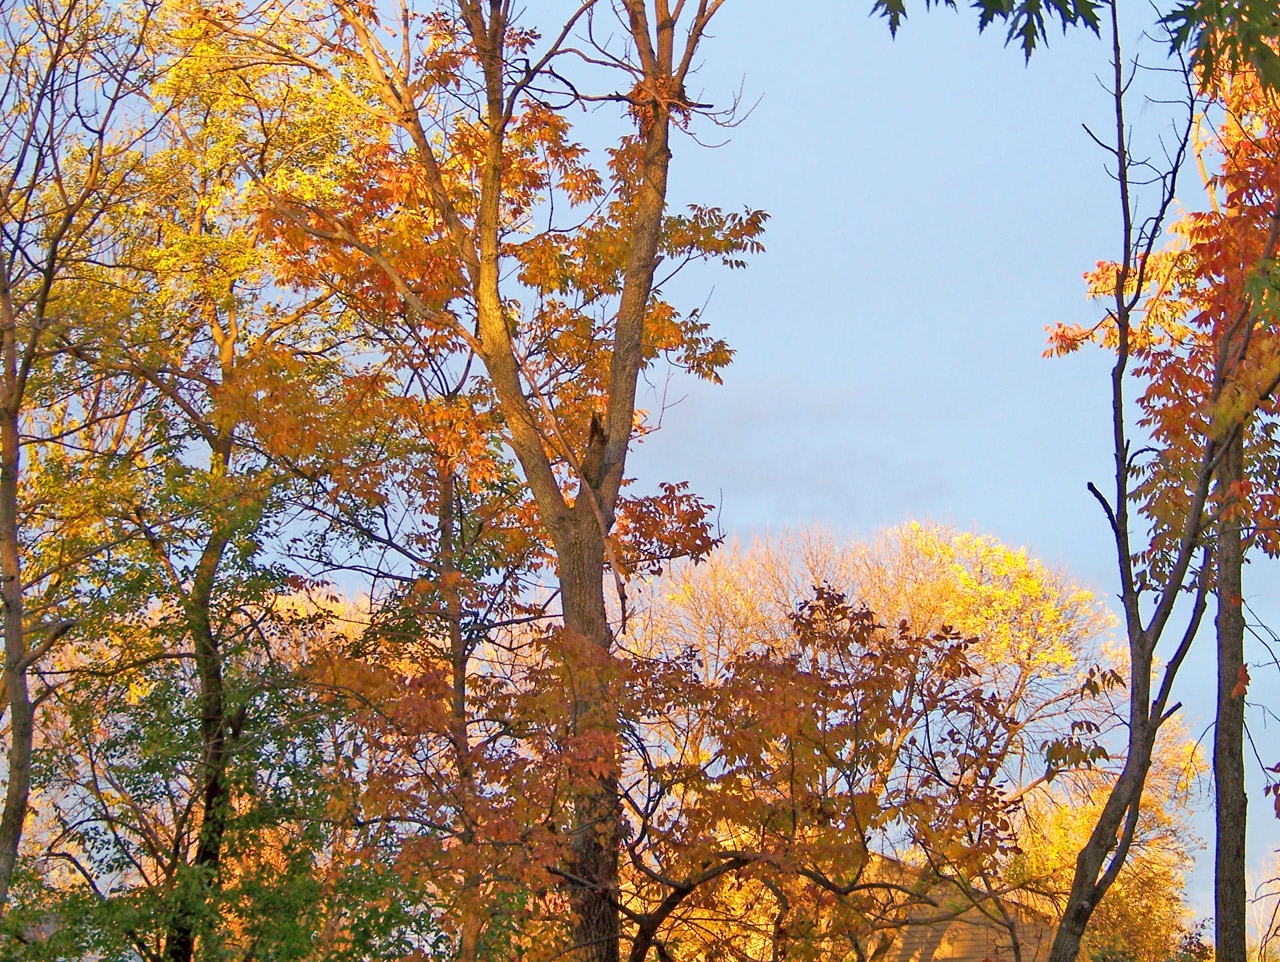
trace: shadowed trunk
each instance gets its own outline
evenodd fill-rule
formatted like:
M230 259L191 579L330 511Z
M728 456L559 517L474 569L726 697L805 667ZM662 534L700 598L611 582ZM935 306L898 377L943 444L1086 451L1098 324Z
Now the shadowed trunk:
M474 817L479 802L469 734L468 675L472 647L463 631L463 600L460 588L462 576L458 564L455 533L458 527L454 467L447 457L437 457L436 467L439 489L437 513L439 537L437 558L439 583L450 648L451 675L450 694L450 739L457 766L463 818L465 827L460 836L461 845L474 848L476 842L475 833L467 822ZM476 962L480 957L486 917L480 895L483 878L479 873L469 872L464 876L457 962Z
M230 803L227 771L230 754L228 724L224 692L222 656L212 622L212 603L218 568L236 525L234 516L219 524L205 545L185 601L187 624L193 643L197 670L200 719L201 822L195 855L187 871L194 870L194 878L180 885L175 909L169 921L165 939L166 962L192 962L197 935L201 927L208 898L219 887L219 868ZM231 440L226 437L224 450L216 453L224 471L230 460Z
M5 404L0 425L0 595L3 601L4 661L4 689L7 696L10 726L10 741L7 762L8 781L0 824L0 915L4 913L29 801L34 723L34 710L28 691L21 558L21 548L18 536L18 482L20 455L17 406L14 401L16 334L13 324L7 324L4 331L5 383Z
M1075 962L1090 918L1123 864L1137 819L1138 806L1149 769L1156 731L1152 722L1147 721L1131 736L1127 762L1109 796L1088 840L1079 853L1066 911L1057 929L1050 951L1049 962ZM1135 693L1130 703L1142 704ZM1135 673L1133 680L1137 683L1142 679ZM1116 853L1118 846L1125 850Z
M1243 647L1245 625L1242 606L1243 518L1237 514L1222 522L1218 538L1217 577L1217 703L1213 753L1215 797L1215 947L1217 962L1246 962L1246 903L1245 848L1247 797L1244 790L1243 729L1245 698L1243 691L1244 652ZM1232 485L1243 480L1243 437L1239 435L1229 444L1220 469L1218 485L1228 500Z
M617 903L619 892L620 807L616 775L607 775L576 797L571 874L580 880L569 889L574 916L576 957L586 962L619 962L620 921ZM586 642L586 656L593 661L609 659L612 636L606 613L603 587L605 546L597 519L579 507L570 536L557 549L557 567L563 602L565 625L571 644ZM573 724L576 733L602 732L602 751L613 756L605 761L610 771L617 767L617 719L606 686L594 671L576 680Z

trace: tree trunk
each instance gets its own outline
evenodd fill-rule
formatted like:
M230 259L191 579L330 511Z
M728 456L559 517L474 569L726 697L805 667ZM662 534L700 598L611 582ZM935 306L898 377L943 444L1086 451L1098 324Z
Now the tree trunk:
M621 811L616 774L607 774L576 797L571 874L582 880L570 888L570 899L574 915L575 957L583 962L618 962L621 929L618 908ZM608 661L612 640L604 599L604 543L598 520L585 507L589 495L583 490L577 501L569 537L557 549L557 565L568 645L582 647L582 656L596 663ZM575 678L574 730L579 734L601 733L600 750L612 757L604 759L610 772L617 769L617 716L601 672L588 671Z
M5 382L5 402L0 430L0 597L3 601L4 663L4 683L10 718L10 743L7 761L8 781L0 824L0 917L4 913L29 802L34 726L34 709L29 696L27 673L20 543L18 537L18 481L20 466L20 451L14 368L16 333L12 324L7 324L4 332Z
M1218 676L1217 705L1213 752L1215 796L1215 947L1217 962L1246 962L1246 904L1245 853L1247 796L1244 788L1243 731L1245 697L1242 688L1244 665L1244 623L1242 599L1243 537L1241 515L1232 509L1230 488L1243 479L1243 439L1239 436L1228 445L1220 470L1218 482L1231 514L1220 525L1217 555L1217 642Z
M450 739L457 769L463 825L459 840L463 846L474 849L476 840L471 824L480 807L469 737L468 674L472 646L463 631L463 601L455 535L458 524L453 462L439 455L435 463L440 495L437 506L438 540L437 562L439 585L449 641L451 670ZM476 962L480 959L487 916L481 895L484 878L479 872L470 871L463 874L457 962Z
M187 626L193 640L199 690L201 753L201 822L195 855L190 867L196 874L188 883L180 879L176 905L165 938L166 962L191 962L209 895L218 888L218 871L230 803L227 769L230 754L221 657L217 635L212 625L212 600L219 564L236 525L234 517L216 526L202 553L186 601ZM226 457L229 461L230 443L228 439Z
M645 327L663 233L673 108L683 121L693 110L683 86L707 25L720 4L699 3L688 24L684 52L677 51L677 23L684 5L656 4L657 18L652 25L645 0L618 0L635 44L635 69L625 82L634 88L626 96L639 127L643 153L630 224L629 248L618 303L603 411L592 411L589 424L559 422L555 402L532 389L541 375L523 368L527 344L516 344L517 325L501 292L506 224L503 219L504 172L513 106L537 87L538 74L549 69L551 53L515 90L510 83L532 67L522 46L511 60L507 46L510 4L467 1L457 5L483 75L481 122L488 130L479 172L479 196L474 211L459 208L443 173L445 163L429 133L436 123L419 114L410 64L390 63L380 45L361 39L362 58L377 65L371 87L411 140L428 195L451 239L474 300L476 325L464 334L484 364L514 452L554 548L563 615L565 658L582 658L591 666L575 676L574 706L567 723L590 736L606 774L583 780L576 796L571 854L563 867L572 906L575 957L586 962L616 962L620 954L619 867L622 818L617 779L618 719L608 680L612 638L604 603L605 539L611 527L635 423L637 380L646 362ZM408 303L425 317L438 315L389 261L377 254L378 264ZM571 500L562 489L561 463L573 467L580 487ZM366 34L358 16L343 12L340 19L360 38ZM346 234L346 226L315 233L331 241ZM552 50L565 50L570 23ZM587 3L574 16L589 16ZM582 449L574 441L587 435Z
M1134 711L1134 705L1145 705L1149 686L1140 684L1149 674L1149 664L1144 675L1134 672L1133 681L1139 690L1131 693L1131 731L1126 764L1113 788L1089 838L1078 854L1072 888L1050 950L1049 962L1076 962L1090 917L1113 880L1124 857L1114 855L1118 836L1122 837L1143 790L1151 761L1156 719L1144 721L1140 710Z

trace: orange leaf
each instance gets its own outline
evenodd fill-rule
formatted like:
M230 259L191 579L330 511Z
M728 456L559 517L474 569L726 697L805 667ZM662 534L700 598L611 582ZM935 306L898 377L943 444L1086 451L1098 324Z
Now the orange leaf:
M1231 692L1231 698L1243 697L1246 694L1248 685L1250 680L1250 676L1246 665L1241 665L1238 671L1237 682Z

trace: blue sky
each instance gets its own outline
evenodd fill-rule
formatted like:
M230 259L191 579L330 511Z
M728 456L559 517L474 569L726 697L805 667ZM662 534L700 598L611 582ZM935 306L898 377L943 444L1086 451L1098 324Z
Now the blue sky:
M700 140L727 144L708 150L686 138L674 145L671 200L769 210L766 252L742 272L690 271L677 281L685 304L707 302L707 318L738 352L720 388L681 380L654 385L650 407L667 391L663 428L634 452L629 471L644 482L688 479L697 491L720 504L725 530L739 535L813 521L865 535L914 517L946 521L1028 547L1107 596L1115 594L1114 555L1106 524L1084 485L1092 479L1105 489L1109 466L1109 359L1100 350L1062 359L1042 359L1046 324L1095 322L1101 313L1085 299L1081 272L1119 253L1117 203L1103 154L1081 127L1088 122L1104 135L1111 123L1109 98L1097 78L1108 71L1109 47L1086 31L1057 36L1026 65L997 29L978 37L973 13L914 10L894 41L882 20L868 18L869 2L757 3L727 3L717 19L693 93L722 104L740 87L753 112L735 129L696 128ZM1181 696L1189 726L1198 736L1213 713L1211 629L1185 668ZM1246 598L1271 624L1280 626L1277 568L1256 563L1246 573ZM1280 833L1258 778L1251 794L1251 863L1280 845ZM1129 109L1140 143L1155 152L1175 109L1135 97ZM1160 45L1139 38L1152 17L1148 4L1131 2L1130 46L1161 67ZM1202 915L1211 910L1211 852L1204 852L1190 883L1192 899ZM1138 79L1156 98L1176 94L1168 77L1150 73ZM1187 170L1180 195L1193 207L1202 193L1195 173ZM1255 709L1252 724L1264 754L1275 739ZM1274 674L1257 669L1255 691L1274 683Z

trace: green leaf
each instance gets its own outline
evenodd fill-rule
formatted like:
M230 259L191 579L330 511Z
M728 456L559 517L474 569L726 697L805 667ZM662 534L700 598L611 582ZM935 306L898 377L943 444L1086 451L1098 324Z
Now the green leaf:
M1211 78L1250 67L1256 71L1263 86L1272 90L1280 90L1280 57L1273 46L1280 40L1280 13L1273 0L1184 0L1160 21L1170 32L1171 48L1176 51L1192 51L1192 63L1202 71L1203 76Z
M974 0L972 6L978 13L978 27L980 32L998 20L1008 24L1006 43L1017 41L1027 60L1039 43L1047 41L1049 23L1055 20L1060 22L1064 31L1070 26L1083 25L1097 34L1100 26L1099 11L1102 5L1094 0ZM888 20L891 33L896 36L897 29L906 17L905 0L875 0L871 13L881 15ZM926 10L936 6L956 7L954 0L925 0Z

